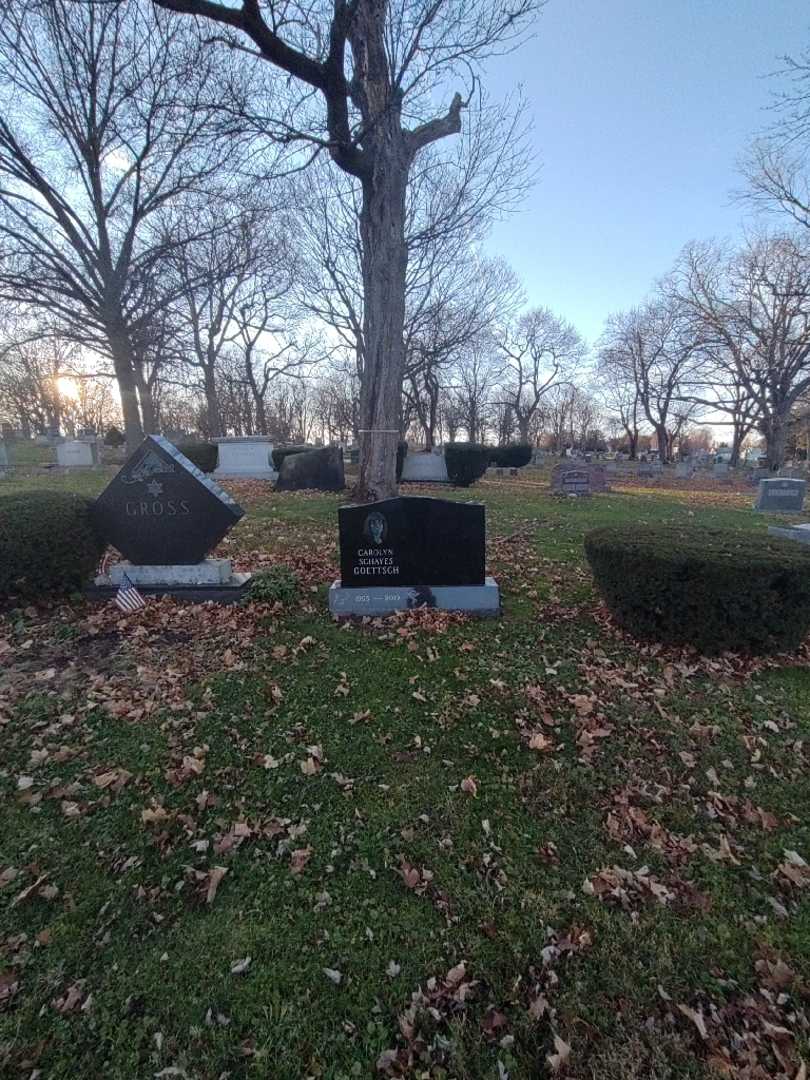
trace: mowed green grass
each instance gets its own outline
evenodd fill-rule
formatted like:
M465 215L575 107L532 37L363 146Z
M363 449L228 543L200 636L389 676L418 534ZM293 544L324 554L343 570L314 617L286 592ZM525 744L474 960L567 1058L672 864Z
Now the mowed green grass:
M286 562L302 577L301 601L283 610L266 605L212 610L157 602L135 617L72 603L6 614L0 631L0 1075L29 1077L331 1077L663 1077L796 1076L807 1057L810 891L800 860L810 861L810 678L807 651L758 663L645 648L614 633L597 603L581 546L587 528L619 521L691 521L760 531L773 519L752 513L748 496L628 489L584 500L552 500L542 482L506 481L448 494L487 503L490 569L503 585L504 617L478 623L428 614L339 627L328 618L325 589L336 568L336 496L268 494L260 484L233 485L249 513L222 548L242 566ZM57 481L91 495L105 483L100 474L77 474ZM2 490L49 486L58 478L22 476Z

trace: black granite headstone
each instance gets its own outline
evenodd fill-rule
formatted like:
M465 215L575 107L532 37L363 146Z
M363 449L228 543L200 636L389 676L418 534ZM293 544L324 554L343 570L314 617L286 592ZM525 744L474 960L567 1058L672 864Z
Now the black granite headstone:
M93 514L97 529L125 558L135 565L185 565L201 562L245 513L231 497L164 438L152 435L147 437L96 501Z
M479 503L463 503L427 497L397 497L373 503L339 508L339 525L342 587L349 588L393 585L414 586L438 586L483 585L485 580L485 506Z
M290 491L312 489L327 491L339 491L345 488L343 453L340 447L326 447L300 453L288 455L283 459L276 484L276 491Z

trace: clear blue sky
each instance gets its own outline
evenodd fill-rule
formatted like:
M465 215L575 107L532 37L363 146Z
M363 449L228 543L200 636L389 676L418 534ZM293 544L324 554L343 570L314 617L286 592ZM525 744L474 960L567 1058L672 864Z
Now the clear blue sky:
M666 272L685 243L692 239L739 235L745 211L730 195L741 183L735 164L753 134L768 125L767 107L777 83L764 77L780 67L779 56L798 52L810 39L810 5L804 0L550 0L538 19L536 36L518 53L492 63L486 86L498 98L520 81L534 121L533 141L542 166L538 183L522 212L496 227L486 249L507 259L524 281L531 304L542 304L571 320L590 342L597 337L607 314L641 302L655 278Z

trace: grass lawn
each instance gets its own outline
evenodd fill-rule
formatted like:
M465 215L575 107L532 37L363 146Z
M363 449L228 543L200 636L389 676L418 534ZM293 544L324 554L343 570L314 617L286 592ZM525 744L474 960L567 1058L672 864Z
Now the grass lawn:
M504 618L477 622L427 611L341 627L328 619L325 588L336 574L336 495L268 493L259 482L230 486L249 513L221 549L242 569L285 562L301 577L301 599L284 610L269 604L216 608L151 601L140 615L75 602L0 615L0 1076L48 1078L429 1077L806 1078L810 1026L810 652L758 661L641 647L615 633L595 596L581 546L586 529L615 521L685 521L761 530L773 519L751 512L752 493L623 488L588 500L552 500L542 482L485 481L452 497L483 499L488 509L489 567L503 586ZM14 479L3 490L64 485L91 494L105 482L98 474Z

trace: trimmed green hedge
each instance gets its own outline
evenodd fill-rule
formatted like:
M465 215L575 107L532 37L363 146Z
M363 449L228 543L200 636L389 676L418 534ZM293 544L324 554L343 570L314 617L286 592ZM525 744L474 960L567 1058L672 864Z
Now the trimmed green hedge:
M94 530L91 519L91 502L75 494L58 491L33 491L0 496L0 604L65 594L80 589L91 579L106 546Z
M284 459L287 456L311 451L318 448L308 445L294 445L290 446L274 448L272 452L272 457L274 468L279 472Z
M477 443L460 443L449 443L445 447L445 461L449 479L454 485L464 487L469 486L484 474L489 464L491 449Z
M525 466L531 461L532 453L531 444L517 443L492 448L490 456L490 462L497 467L508 468L517 468Z
M728 650L756 654L797 649L810 630L810 552L801 544L760 533L690 526L636 524L598 528L585 535L585 551L599 589L615 621L634 637L664 643L693 646L706 655Z
M177 449L185 456L199 469L206 474L211 473L216 469L218 460L218 448L216 444L205 442L191 442L182 444Z

